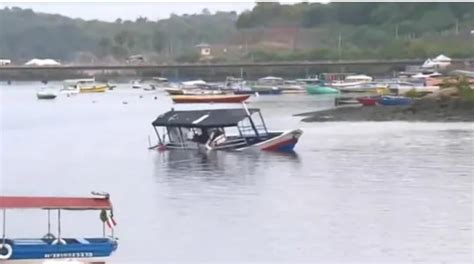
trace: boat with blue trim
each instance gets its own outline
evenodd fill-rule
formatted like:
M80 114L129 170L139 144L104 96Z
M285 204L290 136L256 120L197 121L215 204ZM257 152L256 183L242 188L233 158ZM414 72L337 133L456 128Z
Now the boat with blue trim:
M287 131L269 131L266 126L264 119L259 109L254 108L248 109L243 102L243 109L220 109L198 110L190 110L178 111L173 109L157 117L152 123L152 125L158 138L158 144L149 148L161 150L170 149L194 149L217 150L231 150L236 151L257 150L287 152L292 152L295 146L303 132L300 128ZM160 126L163 132L159 133Z
M102 260L110 256L113 252L117 250L118 245L117 238L114 237L113 230L116 223L113 217L113 211L109 194L105 193L92 193L96 196L87 198L77 197L34 197L12 196L0 196L0 208L3 213L3 232L0 241L0 263L10 263L37 261L43 261L51 259L72 259L92 261ZM6 211L16 209L41 209L47 211L48 220L47 233L43 237L37 238L12 238L6 236ZM102 223L103 232L102 237L68 238L62 236L61 223L61 212L70 210L99 210ZM53 234L51 228L51 212L57 212L57 233ZM110 236L106 236L106 225L111 231Z
M383 96L378 99L377 103L381 105L388 106L399 106L409 105L412 103L412 99L407 97L401 96Z

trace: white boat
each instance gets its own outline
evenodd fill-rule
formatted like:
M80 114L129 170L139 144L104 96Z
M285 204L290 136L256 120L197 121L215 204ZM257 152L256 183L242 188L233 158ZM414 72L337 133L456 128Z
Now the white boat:
M373 81L373 78L369 76L365 75L350 75L352 76L348 76L343 80L345 81L335 81L328 84L328 86L335 88L341 88L345 87L345 88L353 86L359 86Z
M316 85L320 83L320 81L318 77L316 76L310 76L306 78L304 78L296 79L297 82L303 83L307 85Z
M161 77L152 77L153 83L149 84L149 86L145 86L143 89L147 91L150 91L155 90L158 88L164 89L165 88L171 88L172 86L169 82L167 78Z
M40 99L55 99L57 96L57 92L54 90L48 87L42 87L36 94L37 98Z
M142 86L138 80L136 80L132 82L132 88L135 89L141 89L142 87Z
M432 77L438 77L443 75L438 72L434 71L425 71L416 74L410 77L417 79L424 79Z

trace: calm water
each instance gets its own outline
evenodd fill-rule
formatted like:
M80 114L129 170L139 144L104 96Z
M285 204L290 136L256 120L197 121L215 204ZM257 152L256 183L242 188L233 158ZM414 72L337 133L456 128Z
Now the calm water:
M294 95L253 98L250 106L261 108L269 127L277 129L301 128L305 131L293 155L262 153L202 153L182 151L156 152L147 150L149 134L154 143L151 121L160 113L172 107L171 101L165 94L131 90L121 87L105 94L88 94L71 97L61 96L53 101L38 101L35 96L35 85L27 83L1 87L1 166L0 189L3 194L30 195L88 195L92 189L111 192L118 224L116 232L120 239L119 249L111 259L112 263L200 262L351 262L398 263L427 262L470 263L473 259L473 185L474 123L407 123L399 122L377 123L302 123L291 114L329 107L331 99ZM11 211L8 215L8 236L40 236L46 233L46 213L34 211L21 212ZM66 212L63 219L63 231L68 236L101 235L101 224L97 212Z

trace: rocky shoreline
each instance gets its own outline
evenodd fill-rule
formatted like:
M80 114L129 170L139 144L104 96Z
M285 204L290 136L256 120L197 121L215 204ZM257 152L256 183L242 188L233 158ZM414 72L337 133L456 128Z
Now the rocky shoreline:
M418 99L410 106L356 106L339 107L334 109L298 114L294 116L304 116L302 122L317 122L340 121L412 121L435 122L474 122L474 101L467 101L459 99L440 100L426 99Z

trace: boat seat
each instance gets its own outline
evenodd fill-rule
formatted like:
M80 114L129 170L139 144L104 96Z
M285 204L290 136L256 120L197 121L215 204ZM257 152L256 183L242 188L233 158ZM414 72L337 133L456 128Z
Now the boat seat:
M77 241L81 244L90 244L90 243L87 239L81 238L76 238Z
M14 239L12 240L15 245L36 245L40 244L47 245L48 243L41 239Z

